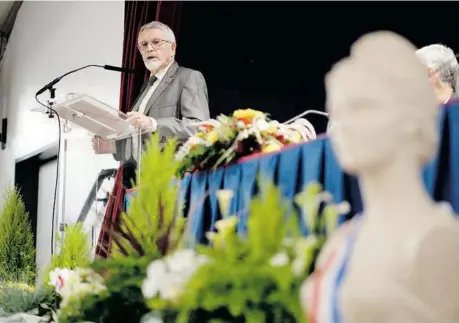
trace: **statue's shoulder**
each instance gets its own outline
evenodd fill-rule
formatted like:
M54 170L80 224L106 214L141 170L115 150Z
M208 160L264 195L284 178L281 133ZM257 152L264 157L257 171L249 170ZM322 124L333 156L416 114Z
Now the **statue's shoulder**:
M459 322L459 306L457 301L459 297L459 258L457 254L459 249L459 222L450 212L448 220L448 214L443 214L446 219L428 229L424 230L423 234L419 237L411 252L412 258L409 275L410 290L420 300L425 304L429 304L431 308L436 310L437 316L445 322Z
M317 260L317 266L319 267L324 265L330 257L335 258L347 248L354 240L357 235L363 221L363 217L360 215L358 215L349 220L344 223L330 236L322 249Z

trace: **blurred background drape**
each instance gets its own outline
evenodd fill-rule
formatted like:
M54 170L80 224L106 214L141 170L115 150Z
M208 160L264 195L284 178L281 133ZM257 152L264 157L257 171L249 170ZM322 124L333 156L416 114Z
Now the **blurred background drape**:
M132 74L125 73L121 74L121 83L119 107L120 111L125 112L129 112L134 101L139 94L140 89L142 85L148 78L149 74L144 65L140 54L137 49L137 39L139 29L145 24L154 20L158 20L166 24L171 27L177 37L179 29L183 6L183 2L171 1L125 1L124 35L123 48L122 67L133 69L135 72ZM123 170L120 166L117 173L114 186L107 205L104 217L102 229L99 235L98 244L96 248L96 255L100 257L108 257L110 252L111 244L111 239L108 233L111 228L111 224L118 220L120 214L124 209L124 203L125 189L123 185Z

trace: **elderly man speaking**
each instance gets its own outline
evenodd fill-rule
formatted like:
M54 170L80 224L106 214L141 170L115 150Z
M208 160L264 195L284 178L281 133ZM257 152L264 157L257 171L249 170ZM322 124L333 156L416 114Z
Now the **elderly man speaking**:
M208 95L206 83L202 74L198 71L179 66L175 60L176 46L176 40L173 31L166 25L158 21L154 21L141 27L138 38L138 48L146 67L150 72L150 78L143 86L138 97L135 102L131 111L127 114L129 122L144 133L150 133L159 132L162 145L168 138L176 137L179 144L183 143L196 131L198 122L209 119ZM124 161L125 177L124 186L131 187L130 182L133 178L135 166L134 151L137 145L127 141L112 143L95 138L93 138L93 148L97 154L113 154L116 160ZM143 141L150 136L143 136Z

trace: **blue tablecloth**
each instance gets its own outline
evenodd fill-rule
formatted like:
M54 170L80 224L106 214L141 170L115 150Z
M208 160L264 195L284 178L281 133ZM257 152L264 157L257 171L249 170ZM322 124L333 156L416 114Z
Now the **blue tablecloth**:
M295 194L301 191L306 184L311 181L317 181L323 184L325 190L331 193L337 202L345 200L351 204L351 215L362 212L362 204L357 180L343 172L338 164L333 152L328 138L323 138L310 142L289 148L277 153L266 155L210 172L202 172L189 175L182 180L180 188L180 197L185 202L185 213L190 212L191 229L198 241L205 242L205 232L213 230L215 222L221 217L215 192L220 189L232 189L235 193L231 206L231 213L240 215L239 231L244 231L247 220L247 210L250 199L256 192L256 176L261 173L263 177L271 179L279 186L287 201L292 201ZM435 200L449 201L457 214L459 210L459 100L441 108L439 120L440 141L436 156L426 167L423 174L427 190ZM302 223L303 232L307 235L307 227ZM346 221L349 215L341 218L340 222ZM131 194L127 196L127 208L129 200Z

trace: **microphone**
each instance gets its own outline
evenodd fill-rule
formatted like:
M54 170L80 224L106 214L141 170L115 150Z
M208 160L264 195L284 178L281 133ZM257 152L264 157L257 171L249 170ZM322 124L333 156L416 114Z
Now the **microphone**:
M135 71L135 70L127 68L125 68L109 65L104 65L103 67L104 69L114 71L128 73L134 73Z
M60 80L66 76L87 68L93 67L104 68L104 69L114 71L128 73L134 73L133 69L124 68L115 66L107 65L100 65L90 64L70 71L58 77L52 81L47 84L39 90L37 92L34 96L38 96L47 90L51 90L55 84L57 84Z

